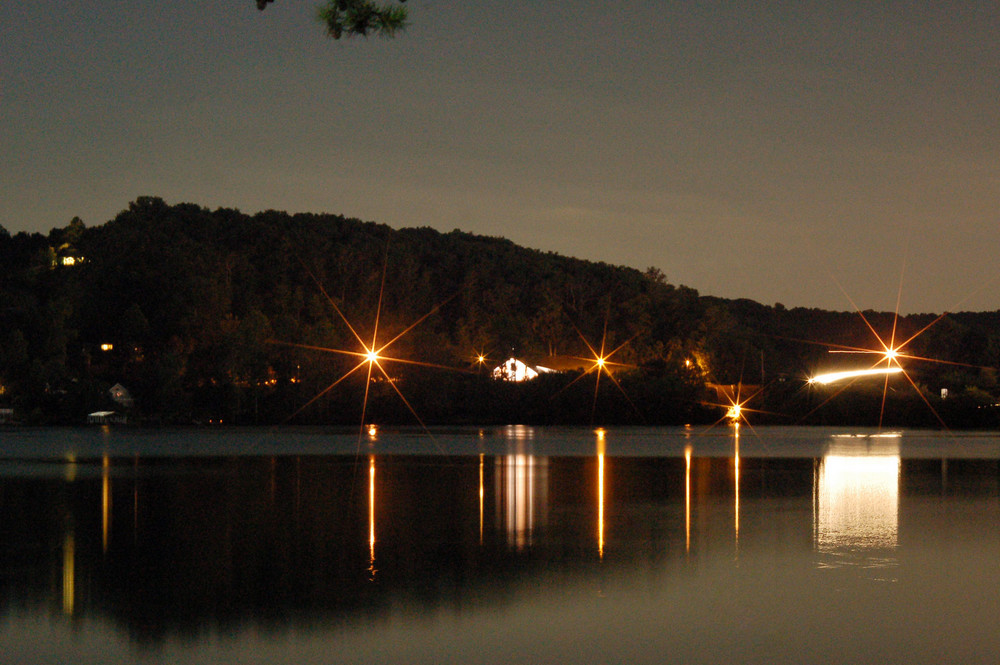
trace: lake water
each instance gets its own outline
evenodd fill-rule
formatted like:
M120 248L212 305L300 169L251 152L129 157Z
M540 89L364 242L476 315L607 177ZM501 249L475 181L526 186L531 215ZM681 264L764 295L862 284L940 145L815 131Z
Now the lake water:
M1000 660L1000 433L744 427L739 433L730 428L566 429L515 427L435 431L209 430L188 431L7 429L0 432L0 662L33 663L994 663Z

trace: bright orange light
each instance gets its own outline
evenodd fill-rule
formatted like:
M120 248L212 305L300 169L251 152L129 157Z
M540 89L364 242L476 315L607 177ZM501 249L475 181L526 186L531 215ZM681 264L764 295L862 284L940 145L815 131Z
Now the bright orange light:
M354 374L363 375L367 372L358 437L359 443L365 432L364 420L368 404L370 386L374 380L384 380L393 390L421 426L430 434L423 422L410 403L396 385L397 378L389 375L383 365L388 362L446 369L453 369L441 365L382 355L396 342L409 333L453 298L455 293L437 305L387 342L379 340L380 320L384 294L387 258L383 265L381 282L370 342L365 340L312 272L305 268L329 304L353 336L360 348L356 350L341 349L273 340L268 342L292 347L345 355L361 360L300 407L290 418L296 416ZM298 384L298 376L290 380Z
M599 349L590 343L580 330L574 326L578 335L592 355L591 357L578 357L579 360L593 363L585 371L580 374L561 390L567 389L585 376L594 373L596 377L592 413L596 412L597 398L599 393L601 374L606 374L608 378L638 413L638 410L623 389L621 385L614 375L612 367L620 369L631 366L611 360L611 358L628 344L634 338L630 338L617 347L610 351L606 351L607 333L607 317Z
M887 362L892 362L896 360L898 354L898 350L894 348L888 348L885 352L884 357Z
M747 419L747 413L765 413L746 406L758 396L763 389L759 388L753 394L743 395L743 384L736 384L719 391L727 403L705 403L710 406L725 409L724 413L712 426L718 425L724 421L738 428L741 422L751 425Z

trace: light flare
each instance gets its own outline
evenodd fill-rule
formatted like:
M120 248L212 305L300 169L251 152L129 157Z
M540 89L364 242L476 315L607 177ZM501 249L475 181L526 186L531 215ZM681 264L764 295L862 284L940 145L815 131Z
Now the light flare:
M350 356L359 358L359 362L318 393L288 417L288 421L299 414L349 377L363 368L367 368L358 442L359 446L364 432L368 401L373 375L380 376L393 390L422 428L434 439L428 428L385 369L386 363L396 363L451 370L456 369L448 366L384 355L390 347L439 310L458 294L453 294L441 302L385 343L379 343L379 327L385 287L386 271L388 259L387 254L383 266L379 294L370 343L365 341L313 272L303 264L304 268L338 316L356 340L362 350L356 351L272 340L268 342L298 348Z
M878 356L878 360L867 368L822 374L807 379L808 385L833 383L846 379L852 381L831 394L802 418L807 418L841 393L857 379L869 376L884 376L884 384L879 419L879 428L882 424L889 388L889 379L891 375L902 374L918 396L942 426L947 427L941 417L903 365L900 360L921 361L954 366L976 368L972 365L918 356L906 353L906 347L925 332L950 314L945 311L901 342L897 342L900 303L902 298L903 273L906 269L904 260L904 269L901 273L895 308L893 315L891 330L887 339L883 338L850 296L841 286L840 288L875 339L879 348L874 349L830 344L825 344L831 353L873 354Z
M888 367L880 367L867 369L842 371L826 373L809 378L808 383L825 385L846 379L851 379L869 376L898 374L904 372L903 368L899 365Z
M591 373L596 373L594 396L592 407L592 418L596 413L597 399L599 392L601 375L605 374L623 396L637 414L641 413L629 397L613 374L613 369L622 369L634 366L612 361L611 358L629 344L635 336L630 338L609 352L606 351L607 333L607 316L606 314L599 350L587 340L578 327L573 326L579 336L591 354L591 357L577 357L576 359L589 363L589 367L572 381L555 394L561 393Z
M714 427L725 421L737 428L744 422L748 427L752 427L747 417L747 413L765 413L764 411L748 408L747 404L763 392L764 388L760 387L754 392L747 396L743 396L743 383L734 384L734 390L732 396L727 389L724 399L729 403L705 403L706 405L725 409L723 416L713 423L710 427Z

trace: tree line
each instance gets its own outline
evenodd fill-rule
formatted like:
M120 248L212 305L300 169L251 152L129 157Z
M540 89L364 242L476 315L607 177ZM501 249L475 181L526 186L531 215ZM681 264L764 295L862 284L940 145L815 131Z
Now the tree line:
M709 423L719 418L726 401L712 385L738 385L733 394L753 395L754 422L899 423L913 425L992 426L996 419L996 369L1000 362L999 312L896 316L889 312L863 312L865 319L887 339L892 328L900 340L926 328L906 349L913 356L946 360L948 364L917 362L907 367L912 382L894 379L883 402L883 382L860 383L837 395L808 385L805 379L830 360L829 348L872 348L874 337L858 314L707 297L688 287L671 284L659 269L637 270L527 249L504 239L422 228L399 229L331 214L245 213L141 196L110 221L90 228L77 219L46 234L0 234L0 406L12 408L21 422L77 424L95 409L125 409L133 421L153 423L358 423L363 402L367 421L410 423ZM592 359L604 349L613 375L573 369L520 384L491 379L492 367L511 355L543 364L546 358ZM394 340L384 353L384 373L363 367L329 387L359 364L364 349ZM129 406L112 401L110 386L125 386L134 400Z

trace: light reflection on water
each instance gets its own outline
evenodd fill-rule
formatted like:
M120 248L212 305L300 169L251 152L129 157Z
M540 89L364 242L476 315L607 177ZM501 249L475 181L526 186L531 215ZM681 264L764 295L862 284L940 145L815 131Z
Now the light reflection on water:
M870 437L834 436L828 452L818 463L818 478L815 486L816 498L816 546L821 566L855 565L871 568L895 568L897 564L899 492L901 461L899 450L900 433L888 433Z
M695 436L680 451L666 456L615 455L629 448L628 431L579 431L587 455L537 454L545 431L510 427L503 451L483 454L481 437L471 437L467 455L326 455L213 456L97 455L0 461L0 640L8 657L27 662L731 662L987 662L1000 656L999 456L970 458L952 444L938 457L905 455L907 436L830 436L802 447L812 455L789 455L790 443L772 440L780 455L764 455L756 438L728 430L703 453ZM379 429L377 445L393 435Z

